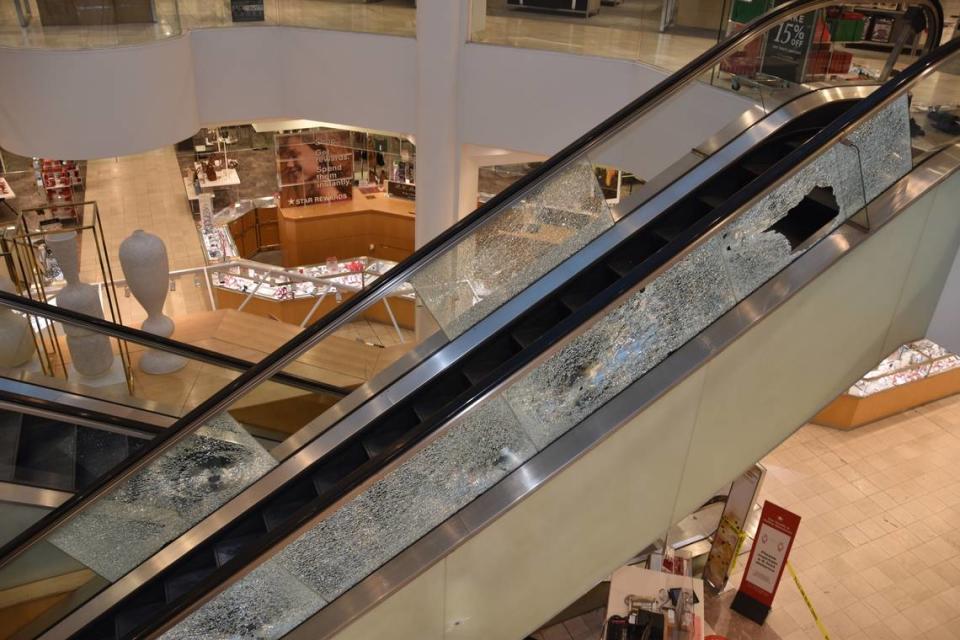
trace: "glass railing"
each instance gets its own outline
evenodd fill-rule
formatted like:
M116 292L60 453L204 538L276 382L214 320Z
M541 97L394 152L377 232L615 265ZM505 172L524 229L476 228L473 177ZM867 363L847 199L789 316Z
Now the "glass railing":
M0 0L0 46L32 48L58 48L71 49L106 48L137 44L174 37L190 29L237 26L276 25L383 34L410 37L415 37L416 10L414 0L391 0L380 2L367 2L363 0L106 0L99 2L77 2L62 0Z
M669 70L676 70L723 38L781 3L773 0L735 0L718 3L696 3L677 0L625 0L621 2L533 0L473 0L471 38L472 42L557 51L638 61ZM873 66L880 54L896 46L902 25L909 20L902 6L861 3L855 11L819 11L784 27L766 43L755 43L751 56L760 59L755 61L743 60L742 68L751 75L753 63L771 68L784 53L796 62L811 41L818 50L827 42L842 43L843 56L820 54L809 59L808 75L818 75L851 66ZM906 42L908 48L916 43Z
M159 439L133 463L125 476L93 488L87 501L42 521L28 537L7 549L16 553L0 572L7 576L36 554L50 553L51 546L91 569L98 576L49 615L56 619L126 574L332 426L415 367L456 361L466 348L505 326L525 309L512 309L509 303L516 296L617 223L631 208L610 191L609 168L629 169L628 163L648 155L648 146L666 116L683 101L697 101L702 85L696 81L716 68L724 59L790 18L826 4L791 2L696 60L559 153L400 264L382 274L321 319L185 415L166 438ZM308 417L284 441L267 450L238 424L237 412L260 394L274 398L268 379L279 371L304 375L305 367L325 359L356 367L356 356L335 333L381 308L388 310L413 339L382 349L377 365L378 374L330 409L317 403L301 414L290 410L286 401L267 406L270 420L279 421L292 413ZM659 158L664 167L686 158ZM688 149L703 141L691 139ZM727 301L727 291L716 293Z
M933 70L939 62L960 60L960 42L952 42L927 63L917 65L792 151L783 146L781 159L754 182L717 207L707 224L694 225L623 278L622 286L607 289L552 330L556 334L573 331L544 353L533 349L524 359L505 365L464 404L446 409L433 421L441 434L376 478L300 535L239 580L170 630L166 638L237 634L241 628L256 628L263 638L280 638L460 510L607 403L817 245L840 226L869 212L879 195L928 157L913 144L921 136L910 124L911 114L929 113L928 120L942 126L944 111L907 106L913 96L926 92L939 105L953 99L959 79ZM455 546L467 527L481 528L484 522L467 517L446 533L445 543ZM951 108L953 120L937 148L960 141L956 107ZM387 581L402 584L424 566L395 567ZM360 600L371 603L378 586L347 605L353 615L361 615ZM276 607L257 598L266 587L277 601L298 605ZM241 624L222 614L233 609L248 612ZM333 506L346 482L320 501ZM487 502L486 514L494 513L495 506Z
M8 338L0 349L0 381L4 387L75 405L88 401L85 406L100 413L136 415L141 412L163 416L154 423L166 426L193 409L254 364L250 361L224 352L162 338L87 315L45 305L4 292L0 301L0 318ZM248 401L234 406L234 417L254 429L258 423L268 424L256 432L267 441L280 441L338 400L345 392L312 379L298 376L281 376L281 380L270 383ZM291 410L300 403L314 409L285 421L268 420L274 405L283 401L289 402ZM278 423L291 421L286 432L275 430Z
M0 544L4 544L69 498L74 493L83 491L104 474L109 472L143 447L162 428L109 417L108 423L77 416L66 416L50 411L49 405L44 409L28 409L23 407L18 396L0 391L0 483L4 488L0 506L5 516L5 524L0 535Z

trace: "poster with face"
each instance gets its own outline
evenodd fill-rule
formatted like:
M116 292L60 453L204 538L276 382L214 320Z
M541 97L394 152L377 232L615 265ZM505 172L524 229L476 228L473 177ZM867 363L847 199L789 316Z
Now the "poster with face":
M292 207L331 203L349 200L352 196L353 164L354 156L350 144L350 131L307 131L276 136L277 173L281 196L281 207Z

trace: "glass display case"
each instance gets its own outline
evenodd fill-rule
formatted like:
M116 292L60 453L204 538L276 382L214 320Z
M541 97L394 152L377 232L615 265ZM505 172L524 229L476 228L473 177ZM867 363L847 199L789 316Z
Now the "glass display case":
M235 309L267 316L302 327L333 309L337 305L364 289L397 263L365 257L360 257L345 261L331 261L324 264L285 269L254 262L238 260L210 268L211 287L214 292L218 307ZM400 335L400 327L412 329L415 323L415 294L412 286L405 282L381 304L375 305L363 313L366 319L394 326Z
M862 398L899 386L919 381L931 376L940 374L960 367L960 356L953 354L934 342L924 339L901 346L848 390L849 395Z

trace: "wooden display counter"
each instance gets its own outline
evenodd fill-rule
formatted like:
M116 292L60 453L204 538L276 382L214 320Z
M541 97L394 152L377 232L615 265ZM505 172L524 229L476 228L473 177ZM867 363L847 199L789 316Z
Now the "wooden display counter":
M322 263L329 257L369 256L397 262L409 256L415 249L415 206L413 202L397 198L390 198L383 194L366 195L354 188L354 198L347 202L284 208L279 210L279 237L282 253L282 262L285 267Z
M246 259L253 259L259 251L276 249L279 243L278 207L261 207L252 209L246 213L232 221L227 225L236 246L238 255Z
M921 339L902 346L886 358L873 370L867 373L846 392L827 406L812 419L813 423L840 429L853 429L960 392L960 357L928 339Z
M856 428L890 416L896 415L925 404L960 393L960 369L955 369L898 386L863 397L843 394L826 407L812 419L812 423L844 430Z

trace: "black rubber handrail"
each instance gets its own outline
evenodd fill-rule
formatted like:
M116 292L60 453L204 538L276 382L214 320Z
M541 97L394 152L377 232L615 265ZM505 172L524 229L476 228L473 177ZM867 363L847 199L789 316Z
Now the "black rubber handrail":
M0 567L4 566L38 540L143 467L233 403L237 398L273 375L341 326L354 313L373 305L382 294L409 280L421 265L435 258L477 229L497 212L639 118L744 45L760 37L774 26L793 17L828 6L870 4L864 0L839 3L835 0L790 0L753 21L743 29L703 53L518 180L485 204L434 238L375 281L372 285L344 302L193 409L121 467L103 476L82 495L75 497L0 548ZM943 26L943 10L938 0L912 0L910 4L923 7L927 13L928 36L926 45L928 50L939 42Z
M255 363L239 358L150 333L70 310L34 300L0 290L0 307L14 308L25 313L38 315L56 321L77 326L154 349L171 353L208 364L239 371L245 371L253 367ZM349 392L342 388L279 371L271 377L274 381L315 393L345 397Z
M232 576L271 554L272 549L298 533L301 528L373 478L377 471L397 462L426 437L473 406L494 394L525 368L533 363L549 349L583 325L596 320L609 308L686 254L698 243L714 233L722 222L749 207L838 141L847 133L951 57L960 54L960 39L955 39L923 57L859 102L729 198L705 217L686 230L597 296L562 320L530 345L494 370L480 384L453 400L414 430L337 483L327 494L316 499L285 522L236 555L177 599L160 619L151 619L136 630L136 637L144 638L166 629L171 621L186 615L211 592L229 581Z

